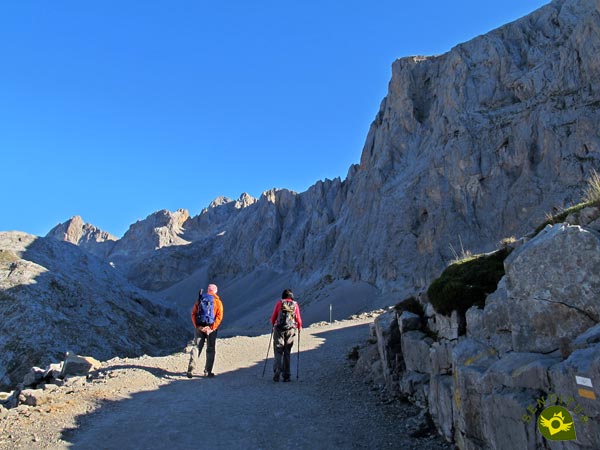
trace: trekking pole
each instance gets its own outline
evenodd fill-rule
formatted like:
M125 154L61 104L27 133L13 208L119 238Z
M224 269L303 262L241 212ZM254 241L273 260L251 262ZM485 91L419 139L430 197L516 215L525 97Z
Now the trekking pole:
M299 378L299 371L300 353L300 341L301 329L298 329L298 341L297 360L297 381Z
M271 345L271 341L273 336L273 332L274 328L273 327L271 333L267 350L267 352L264 365L262 376L264 377L267 363L269 351Z

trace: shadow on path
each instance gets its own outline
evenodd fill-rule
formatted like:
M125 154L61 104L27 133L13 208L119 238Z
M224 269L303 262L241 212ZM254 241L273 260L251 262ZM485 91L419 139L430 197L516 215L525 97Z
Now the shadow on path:
M228 449L383 449L412 448L399 445L398 418L387 415L365 384L354 379L346 358L352 346L364 342L368 334L368 324L360 324L330 330L310 329L301 333L300 378L296 381L297 355L295 346L292 368L293 383L273 383L272 378L272 357L268 361L266 375L262 376L269 335L246 339L245 346L239 348L235 339L218 344L216 370L221 356L226 360L237 355L234 361L239 364L213 378L196 377L190 380L167 370L154 369L154 375L180 378L155 390L132 394L128 399L104 402L96 412L77 417L77 429L64 429L62 438L73 449Z

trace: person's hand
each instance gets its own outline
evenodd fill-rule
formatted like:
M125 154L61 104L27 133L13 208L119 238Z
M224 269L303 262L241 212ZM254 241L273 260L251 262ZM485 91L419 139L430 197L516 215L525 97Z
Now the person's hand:
M208 326L206 327L205 328L205 332L208 336L209 335L215 330L213 330Z

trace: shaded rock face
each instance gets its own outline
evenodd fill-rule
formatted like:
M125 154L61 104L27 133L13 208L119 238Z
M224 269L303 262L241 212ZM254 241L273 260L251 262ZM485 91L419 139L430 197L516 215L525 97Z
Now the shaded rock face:
M17 232L1 232L0 237L0 356L0 389L20 381L31 366L43 366L62 359L66 351L90 355L99 359L108 359L117 355L139 356L179 348L189 336L173 318L174 312L155 303L147 294L131 284L117 271L99 259L68 243L48 238L40 238Z
M543 221L544 214L578 200L583 180L599 162L600 138L596 125L600 116L600 64L596 55L600 46L600 19L597 1L556 1L524 18L460 45L441 56L404 58L394 62L388 94L369 132L359 169L349 177L349 198L342 227L345 231L335 245L339 249L361 236L368 249L353 255L357 261L350 270L379 283L403 278L423 284L451 258L449 243L459 248L459 236L466 249L477 251L490 250L490 245L506 236L521 235Z
M376 365L369 351L362 352L370 363L356 365L374 372L373 379L383 379L389 391L403 396L428 410L439 432L462 449L484 449L488 450L553 448L537 429L537 419L544 408L556 404L567 408L573 416L578 440L563 443L561 448L576 450L596 450L600 441L600 407L597 400L589 398L590 392L597 397L600 380L600 325L597 278L600 253L600 233L578 225L561 224L549 226L532 239L519 245L505 261L506 274L495 293L488 295L484 309L472 308L466 313L466 331L454 332L459 316L445 317L435 313L423 294L419 299L423 305L419 331L414 331L415 321L407 329L406 312L397 311L397 323L387 314L377 321L381 329L376 335L381 361ZM401 349L394 348L394 330L400 330ZM576 377L587 379L592 387L579 384ZM587 396L580 392L581 387L588 391Z

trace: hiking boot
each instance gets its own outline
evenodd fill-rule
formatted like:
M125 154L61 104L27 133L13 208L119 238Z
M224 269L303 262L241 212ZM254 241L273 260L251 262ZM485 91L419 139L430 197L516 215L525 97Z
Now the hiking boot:
M192 378L192 370L188 369L187 373L186 374L187 378Z
M273 379L274 382L279 382L280 377L279 373L275 373L277 374L274 374Z
M216 375L212 372L208 372L206 369L204 372L204 376L210 378L214 377Z
M289 382L291 381L290 377L284 377L283 380L283 382Z

